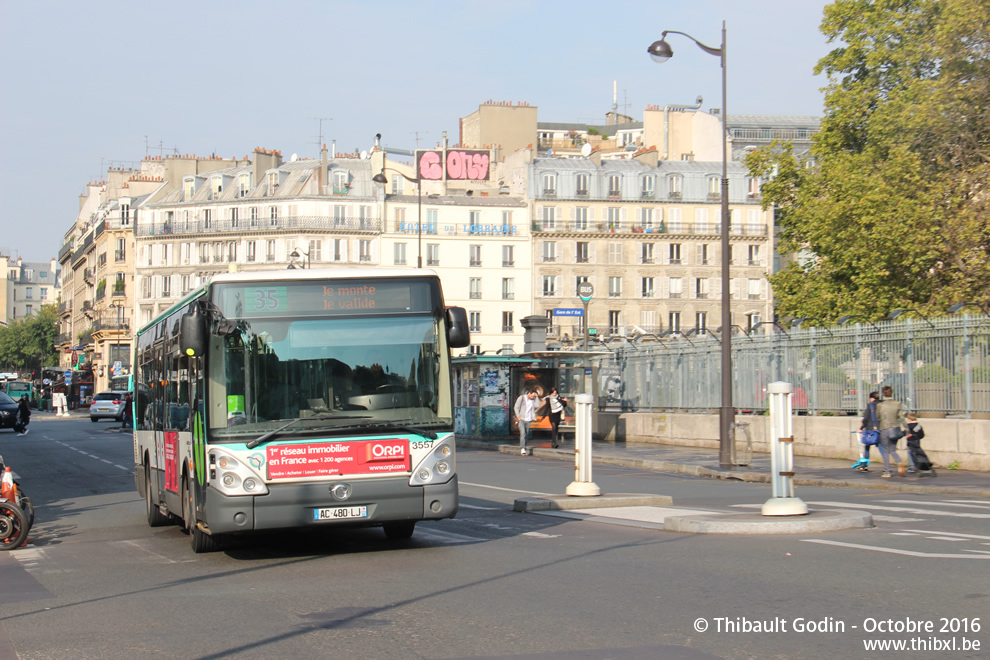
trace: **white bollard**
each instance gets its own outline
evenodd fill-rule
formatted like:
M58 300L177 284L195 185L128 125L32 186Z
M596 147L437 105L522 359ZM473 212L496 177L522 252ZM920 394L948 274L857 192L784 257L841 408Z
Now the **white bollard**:
M565 493L570 496L597 496L601 494L600 488L592 482L592 410L593 396L589 394L579 394L575 397L575 480L567 486Z
M762 516L779 516L804 515L808 513L807 505L799 498L794 496L794 486L792 412L791 394L794 386L786 382L769 383L767 390L770 395L770 407L771 429L770 437L771 451L772 497L762 506Z

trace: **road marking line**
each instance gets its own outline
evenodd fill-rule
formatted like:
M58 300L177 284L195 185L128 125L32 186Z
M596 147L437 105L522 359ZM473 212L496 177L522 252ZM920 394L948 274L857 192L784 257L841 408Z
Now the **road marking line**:
M904 530L908 532L915 532L921 534L935 533L947 536L954 536L972 539L985 539L990 540L990 536L959 533L930 530L925 531L919 530Z
M111 461L101 458L100 460L105 463L113 465L111 464L113 464L112 461Z
M547 496L552 495L552 493L528 491L516 489L507 488L467 482L462 482L459 483L463 485L489 489L514 493L518 493L541 496Z
M970 552L983 554L990 555L990 551L973 550L969 549L963 549L964 552Z
M928 553L873 546L820 539L802 539L803 542L830 545L855 549L866 550L923 558L945 558L990 559L990 554L986 555L972 555L940 553Z
M528 536L538 538L545 538L543 539L556 538L563 535L558 534L547 534L539 532L532 531L523 533L522 536Z
M912 532L911 532L892 532L891 535L904 536L917 536L920 535Z
M113 466L126 471L130 470L129 469L129 468L116 464Z
M990 514L948 511L928 509L904 507L891 507L872 504L858 504L828 501L815 501L807 504L842 508L863 509L871 512L875 510L897 512L911 513L919 515L929 515L953 517L985 519L990 519Z
M942 540L954 542L963 542L967 541L967 539L955 537L943 536L928 536L925 538L936 540Z
M485 507L467 504L463 503L459 503L459 508L473 509L478 510L487 510L491 511L498 510L500 509L493 507Z
M981 500L947 500L945 501L957 503L976 504L985 504L985 502Z
M990 506L986 505L981 506L981 505L953 502L926 501L922 504L929 505L936 505L953 506L980 509L990 509ZM917 501L905 500L880 500L889 503L904 504L915 505L920 503Z
M137 549L145 553L153 556L165 561L165 562L170 564L181 563L188 563L189 559L183 562L180 562L153 551L145 547L140 543L133 540L124 540L126 541L111 542L110 545L127 545Z
M488 539L444 531L433 528L418 527L416 531L416 536L419 537L423 536L432 537L436 540L446 543L474 543L488 540Z

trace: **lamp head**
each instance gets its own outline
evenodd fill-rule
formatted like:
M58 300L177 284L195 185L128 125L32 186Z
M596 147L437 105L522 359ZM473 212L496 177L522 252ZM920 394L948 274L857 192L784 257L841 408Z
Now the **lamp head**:
M290 255L288 255L292 258L298 258L301 256L298 250L299 249L294 249Z
M947 312L951 314L955 314L965 307L972 303L961 302L963 303L958 303L954 304L948 308Z
M914 310L902 309L898 309L890 312L887 317L887 320L891 321L894 320L904 313L908 311L912 311Z
M839 317L836 322L837 325L842 326L848 323L851 319L855 317L855 315L844 315L846 316Z
M664 32L662 36L661 40L655 42L648 47L647 52L656 63L663 63L672 57L673 52L670 46L665 39L666 32Z
M791 327L800 327L801 324L809 319L809 317L799 317L791 320Z
M387 184L387 179L383 172L377 174L372 177L372 182L381 185Z

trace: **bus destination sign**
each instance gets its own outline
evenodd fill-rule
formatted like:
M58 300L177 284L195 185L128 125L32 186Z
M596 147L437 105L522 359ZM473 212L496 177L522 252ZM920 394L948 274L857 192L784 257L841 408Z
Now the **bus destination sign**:
M372 283L359 280L341 280L322 283L304 282L274 285L265 283L222 285L218 296L220 309L227 318L256 318L282 316L309 316L429 312L429 284L425 282L410 282L377 280Z

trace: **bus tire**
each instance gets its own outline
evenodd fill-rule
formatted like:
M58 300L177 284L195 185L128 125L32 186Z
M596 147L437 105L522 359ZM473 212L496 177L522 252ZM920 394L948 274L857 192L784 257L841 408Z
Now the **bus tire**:
M26 514L20 507L9 501L0 502L0 550L6 551L15 549L21 546L27 538L29 527Z
M150 474L150 469L146 467L145 472L145 489L146 511L147 520L150 527L158 527L163 526L169 523L169 518L164 514L162 514L158 505L153 499L151 475Z
M219 541L216 537L206 533L195 523L189 531L191 548L195 554L216 552L221 549L221 545Z
M415 526L415 521L410 522L401 522L387 523L383 524L383 530L387 539L395 541L409 539L413 534Z

